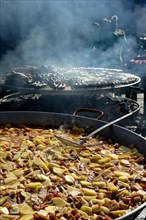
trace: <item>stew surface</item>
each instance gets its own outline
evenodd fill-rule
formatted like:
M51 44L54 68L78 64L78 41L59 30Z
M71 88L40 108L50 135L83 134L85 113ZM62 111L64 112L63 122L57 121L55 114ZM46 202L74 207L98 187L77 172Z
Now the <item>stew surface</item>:
M71 140L79 142L84 135L84 130L74 126L72 130L67 130L62 127L56 129L20 127L16 127L7 126L0 129L0 181L1 186L0 195L0 213L3 220L67 220L67 219L74 220L110 220L115 219L128 213L133 210L146 201L146 162L143 155L140 154L134 146L134 143L127 147L114 143L110 140L105 140L99 136L89 139L86 143L93 145L89 147L85 145L80 147L67 146L56 138L55 135L61 136Z

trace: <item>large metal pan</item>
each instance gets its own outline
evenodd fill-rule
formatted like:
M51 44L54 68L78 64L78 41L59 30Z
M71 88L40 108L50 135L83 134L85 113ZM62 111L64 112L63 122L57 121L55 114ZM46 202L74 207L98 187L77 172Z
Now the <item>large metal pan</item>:
M89 108L92 109L99 109L103 111L104 113L103 121L111 121L115 119L131 112L135 111L135 114L127 119L117 124L122 126L129 125L135 125L136 118L139 113L140 106L137 102L131 99L126 98L118 96L111 94L106 95L102 94L95 94L97 95L90 94L89 96L85 95L72 96L71 99L69 95L63 96L45 95L37 93L15 93L5 96L0 99L0 111L35 111L52 112L72 114L75 109ZM89 116L93 117L93 114L89 114L89 112L80 112L79 115Z
M99 120L99 121L90 118L78 116L75 116L67 114L40 112L19 112L16 111L12 112L0 112L0 125L12 124L13 125L21 125L23 124L33 126L41 126L54 127L58 127L63 124L66 128L70 128L75 124L79 127L85 128L84 129L88 132L90 132L99 127L107 123L107 122ZM111 125L113 126L108 127L101 131L100 132L99 134L106 138L110 138L114 141L119 143L123 145L135 144L135 146L141 154L142 153L146 158L146 140L138 134L116 125ZM146 205L146 201L144 203L134 210L127 214L117 219L120 220L133 220Z

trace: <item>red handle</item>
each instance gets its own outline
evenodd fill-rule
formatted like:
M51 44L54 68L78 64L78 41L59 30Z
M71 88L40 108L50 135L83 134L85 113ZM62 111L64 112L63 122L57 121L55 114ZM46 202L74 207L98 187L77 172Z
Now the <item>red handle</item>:
M76 111L72 114L75 115L79 112L91 112L100 114L97 118L97 120L101 119L103 117L104 113L100 110L96 109L84 108L80 108L76 110L74 110Z

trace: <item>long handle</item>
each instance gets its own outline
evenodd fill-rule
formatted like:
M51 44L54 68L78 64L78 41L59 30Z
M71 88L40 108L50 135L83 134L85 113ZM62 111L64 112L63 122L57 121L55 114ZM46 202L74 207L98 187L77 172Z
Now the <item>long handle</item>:
M118 122L134 114L137 110L136 108L136 110L129 113L123 116L108 123L107 123L99 128L98 128L85 137L80 143L81 145L85 143L87 139L88 139L93 136L93 135L106 128L110 126L110 125L114 125L113 124Z

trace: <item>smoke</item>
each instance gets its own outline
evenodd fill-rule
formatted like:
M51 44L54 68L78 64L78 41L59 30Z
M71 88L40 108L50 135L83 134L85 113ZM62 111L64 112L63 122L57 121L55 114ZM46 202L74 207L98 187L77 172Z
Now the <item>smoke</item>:
M63 67L78 66L111 67L121 67L123 60L121 60L127 56L132 56L135 54L136 42L134 35L135 26L133 5L125 0L77 0L53 0L55 1L45 0L40 1L34 0L12 0L1 0L0 33L1 48L0 61L0 71L1 73L13 67L17 67L23 65L46 65ZM116 28L124 31L125 35L118 35L114 34ZM111 19L114 14L118 19Z

